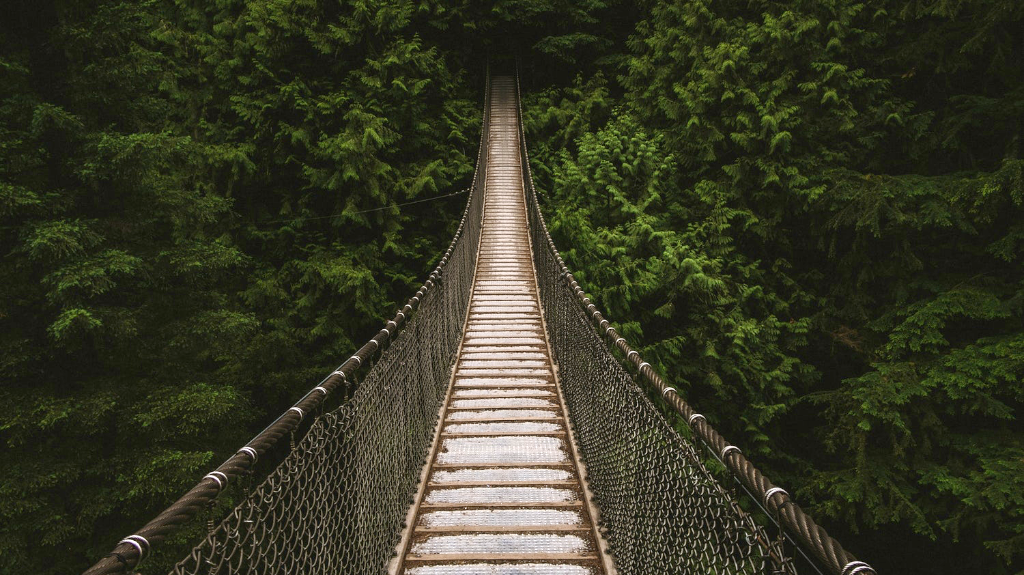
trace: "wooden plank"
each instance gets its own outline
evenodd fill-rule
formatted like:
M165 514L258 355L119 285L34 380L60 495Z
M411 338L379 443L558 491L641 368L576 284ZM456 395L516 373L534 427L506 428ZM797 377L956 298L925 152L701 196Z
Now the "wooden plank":
M432 527L416 526L414 531L418 534L468 533L556 533L577 532L588 533L590 530L589 526L569 525L537 525L475 526L454 525L452 526L438 526Z
M448 562L452 563L474 561L492 561L515 562L557 561L561 562L570 561L595 561L599 558L593 554L540 553L530 554L505 554L485 553L475 554L471 553L449 554L428 554L420 555L411 553L405 558L406 562Z
M565 436L567 432L563 430L559 431L513 431L491 432L463 432L465 433L443 431L441 434L442 437L476 437L521 436Z
M494 487L527 486L556 487L562 486L575 487L579 487L579 482L574 479L569 480L524 481L464 481L442 482L428 482L428 488L446 488L469 487Z
M472 464L456 463L433 463L432 467L436 469L465 469L488 468L574 468L573 462L558 462L554 463L538 462L516 462L514 463L476 463Z

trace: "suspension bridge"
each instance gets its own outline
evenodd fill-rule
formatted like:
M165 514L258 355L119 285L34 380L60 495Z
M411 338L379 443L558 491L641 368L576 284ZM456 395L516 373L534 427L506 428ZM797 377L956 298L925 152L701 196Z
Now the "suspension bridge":
M168 539L206 519L205 535L170 571L175 574L609 575L620 574L792 574L865 575L876 571L848 552L749 460L657 374L600 313L566 267L546 229L532 181L522 123L518 76L488 76L477 164L467 205L454 239L427 281L381 331L246 445L150 522L121 541L85 575L132 573ZM650 400L656 394L690 431L681 434ZM714 474L704 463L716 460L727 472ZM214 521L218 501L231 503Z

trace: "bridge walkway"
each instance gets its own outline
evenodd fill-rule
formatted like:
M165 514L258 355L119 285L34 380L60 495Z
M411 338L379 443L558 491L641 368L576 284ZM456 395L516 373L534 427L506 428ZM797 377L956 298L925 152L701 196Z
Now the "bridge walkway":
M392 563L392 573L409 575L595 575L608 573L584 489L544 328L532 258L520 161L514 78L498 77L492 81L483 228L466 328L423 488L410 515L415 518L407 528L398 560Z

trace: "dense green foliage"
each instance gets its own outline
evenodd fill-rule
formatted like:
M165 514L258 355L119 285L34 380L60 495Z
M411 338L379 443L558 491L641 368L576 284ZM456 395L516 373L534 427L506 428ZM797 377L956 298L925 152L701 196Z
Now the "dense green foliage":
M693 1L654 4L628 40L627 60L607 73L617 77L621 98L609 98L609 82L596 76L531 98L530 132L542 188L550 189L551 226L585 284L652 359L735 442L740 443L801 499L859 554L892 571L1019 573L1024 565L1024 438L1019 421L1024 405L1024 269L1022 259L1024 200L1024 85L1019 63L1024 51L1023 8L1011 1L868 5L844 0L787 2Z
M485 55L522 53L528 142L551 230L583 285L668 379L856 553L889 572L1020 573L1024 567L1024 439L1018 419L1024 405L1024 70L1024 7L1011 0L893 2L722 0L659 2L505 0L496 2L91 0L19 2L6 6L0 25L0 398L6 408L0 418L0 573L75 573L168 503L364 340L414 290L451 236L465 195L402 206L463 188L473 168Z

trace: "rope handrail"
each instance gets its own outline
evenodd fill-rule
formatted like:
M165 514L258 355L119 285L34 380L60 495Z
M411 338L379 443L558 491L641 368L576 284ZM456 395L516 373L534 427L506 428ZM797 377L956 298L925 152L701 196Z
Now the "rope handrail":
M117 543L113 550L85 571L83 575L102 575L132 572L172 532L204 511L234 479L251 470L261 455L278 445L282 438L290 437L310 414L315 412L336 389L347 386L352 376L369 362L372 356L388 342L396 337L418 309L421 299L442 280L445 269L465 229L475 197L480 194L477 184L483 180L480 173L486 141L490 84L490 68L488 64L486 72L483 115L475 169L468 189L469 195L458 228L438 264L418 290L385 326L350 357L214 470L206 474L196 485L143 526Z
M566 265L548 231L539 203L530 165L524 130L520 89L520 66L517 58L515 71L516 83L517 111L519 118L520 144L528 206L535 213L546 247L534 246L534 250L547 248L557 263L563 284L576 295L576 300L597 332L609 343L611 348L618 349L641 376L673 410L684 418L694 435L704 443L748 492L757 494L759 504L775 514L783 529L802 549L810 553L833 575L864 575L877 573L869 564L858 560L835 539L797 504L786 491L772 482L747 458L737 446L731 444L672 387L668 386L648 362L621 336L587 296Z

